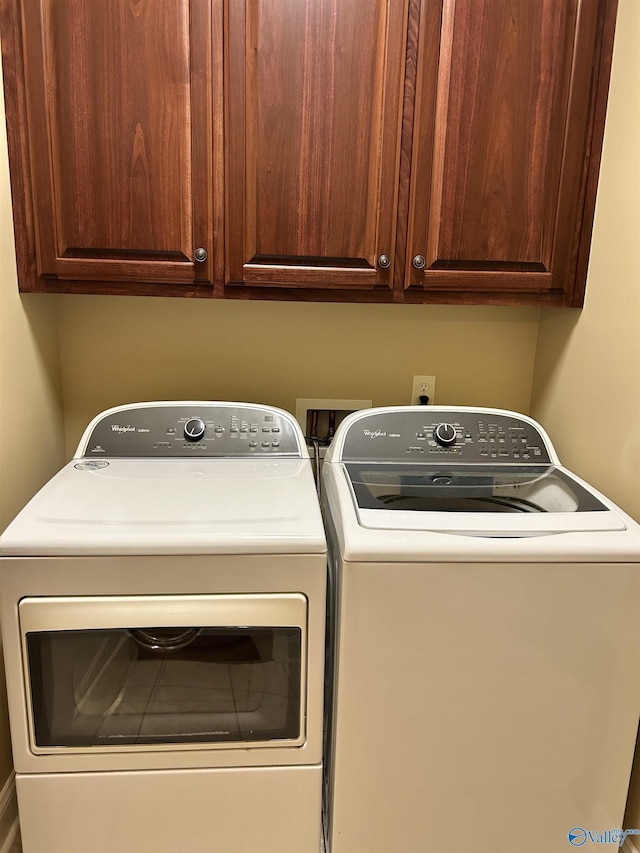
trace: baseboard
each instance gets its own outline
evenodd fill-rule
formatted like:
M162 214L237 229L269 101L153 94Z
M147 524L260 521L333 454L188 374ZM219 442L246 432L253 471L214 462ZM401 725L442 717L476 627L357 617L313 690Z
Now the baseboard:
M635 842L639 840L639 836L628 836L626 839L624 844L621 849L621 853L640 853L640 851Z
M0 793L0 853L10 853L19 832L19 827L15 780L15 773L12 771Z

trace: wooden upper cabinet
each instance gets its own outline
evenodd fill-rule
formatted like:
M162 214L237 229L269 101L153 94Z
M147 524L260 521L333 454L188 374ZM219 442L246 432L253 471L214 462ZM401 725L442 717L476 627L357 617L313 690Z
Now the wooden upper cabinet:
M422 298L476 301L525 301L543 304L582 304L608 80L615 2L592 0L422 0L420 20L407 250L403 286Z
M15 34L4 53L10 52L15 66L22 60L23 74L8 79L9 90L15 82L20 108L22 159L19 180L32 200L32 214L25 217L31 244L22 246L31 272L22 289L73 289L72 282L83 281L82 291L91 291L93 283L129 283L140 293L144 282L211 285L214 279L214 211L212 152L215 144L212 116L214 94L212 0L24 0L10 4L14 30L3 26L3 49L8 31ZM203 249L207 259L199 263L193 258L196 250Z
M228 163L227 282L262 287L346 289L353 291L381 288L389 293L395 268L396 205L408 2L402 0L233 0L228 4L227 127Z
M604 126L617 0L0 0L0 23L18 271L21 290L351 301L582 305Z

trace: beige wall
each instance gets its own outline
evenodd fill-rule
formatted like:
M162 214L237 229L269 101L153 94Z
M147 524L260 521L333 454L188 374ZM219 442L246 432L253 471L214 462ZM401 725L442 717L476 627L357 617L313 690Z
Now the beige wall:
M437 375L437 402L453 404L483 404L528 411L537 331L538 309L314 304L68 296L57 301L68 451L71 455L84 426L97 412L112 405L150 399L224 399L271 403L295 412L296 397L372 399L374 405L409 404L413 373Z
M56 325L51 299L20 298L18 294L13 240L6 139L3 122L0 131L0 422L3 428L0 432L0 531L31 496L63 462L63 427L59 362ZM11 772L12 766L10 750L4 675L0 671L0 790ZM0 72L0 115L4 116L4 107Z
M16 273L6 135L3 121L0 130L0 415L3 428L0 432L0 531L63 461L63 431L60 371L57 329L52 298L33 296L19 296ZM4 102L0 67L0 116L4 116Z
M547 427L564 463L583 475L640 521L640 96L640 1L620 0L605 136L585 304L583 311L543 310L541 314L531 413Z
M541 313L531 414L545 424L565 464L599 487L640 522L640 1L620 0L607 120L585 305L582 312L547 310ZM624 827L640 828L640 748L639 744Z

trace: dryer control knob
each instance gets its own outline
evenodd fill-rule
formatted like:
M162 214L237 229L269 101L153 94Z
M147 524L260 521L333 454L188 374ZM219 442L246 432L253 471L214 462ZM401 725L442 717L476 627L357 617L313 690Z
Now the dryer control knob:
M186 423L184 427L184 436L187 441L195 442L200 440L204 436L206 429L205 423L199 418L191 418Z
M457 436L456 430L454 426L448 423L440 423L434 430L433 434L436 441L443 446L449 446L455 444Z

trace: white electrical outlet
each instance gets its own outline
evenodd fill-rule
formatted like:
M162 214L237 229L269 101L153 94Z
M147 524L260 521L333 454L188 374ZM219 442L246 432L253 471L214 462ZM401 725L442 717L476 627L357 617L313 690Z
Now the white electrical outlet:
M428 404L433 404L435 400L436 376L430 375L414 375L413 380L411 396L411 405L421 405L420 396L428 397Z

